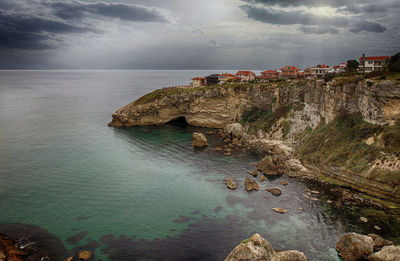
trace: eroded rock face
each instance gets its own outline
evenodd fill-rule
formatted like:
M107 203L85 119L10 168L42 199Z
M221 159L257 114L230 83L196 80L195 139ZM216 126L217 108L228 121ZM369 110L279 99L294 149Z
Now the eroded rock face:
M208 142L204 134L200 133L195 133L197 132L193 133L193 141L192 146L197 147L201 147L208 146Z
M380 251L373 254L368 257L368 260L371 261L399 261L400 259L400 246L385 246Z
M253 191L257 191L259 190L259 186L257 182L255 182L257 181L248 177L246 177L245 182L245 188L248 192Z
M371 237L354 233L348 233L341 237L339 242L336 245L336 249L341 257L346 261L351 261L364 260L373 253L374 248L374 242Z
M275 252L267 240L266 240L257 233L250 238L242 242L236 247L233 250L225 259L225 261L307 261L306 256L301 252L296 250L292 250Z

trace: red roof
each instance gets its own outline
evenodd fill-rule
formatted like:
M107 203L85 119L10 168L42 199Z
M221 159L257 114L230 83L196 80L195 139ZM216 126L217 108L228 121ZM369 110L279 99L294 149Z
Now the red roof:
M192 80L206 80L206 78L202 77L194 77L196 78L192 78Z
M247 76L251 74L255 74L253 72L249 71L239 71L235 74L238 75L246 75Z
M365 60L368 61L384 61L389 59L391 57L387 56L373 56L369 57L365 57ZM362 58L362 57L360 57L359 59L361 62Z
M273 74L278 74L280 73L275 70L268 70L266 71L261 72L261 74L268 74L275 73Z
M283 70L292 70L296 71L297 70L301 70L295 66L286 66L280 69Z
M329 68L329 66L322 64L323 65L318 65L320 69L321 68Z

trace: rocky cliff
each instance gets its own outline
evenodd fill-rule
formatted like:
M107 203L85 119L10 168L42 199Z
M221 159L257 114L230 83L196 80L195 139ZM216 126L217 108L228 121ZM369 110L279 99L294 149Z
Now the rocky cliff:
M279 140L294 148L293 154L309 167L316 177L347 186L383 199L400 202L400 80L364 79L359 76L336 78L328 82L320 80L281 82L258 84L245 84L214 86L199 88L157 90L123 107L113 114L113 118L109 125L114 127L164 124L179 118L184 118L188 124L201 127L222 128L234 122L240 122L245 128L252 143L261 140Z

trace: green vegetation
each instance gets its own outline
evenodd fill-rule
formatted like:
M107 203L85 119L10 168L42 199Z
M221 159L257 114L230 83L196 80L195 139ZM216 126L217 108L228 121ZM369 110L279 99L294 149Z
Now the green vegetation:
M301 110L305 107L303 103L296 102L285 106L280 106L274 111L257 107L253 107L243 112L240 122L243 125L249 125L249 132L255 134L258 129L263 129L261 130L268 131L280 118L287 117L289 113L293 110ZM282 123L284 135L285 138L290 130L290 121L286 121Z
M359 64L360 63L356 60L348 60L347 63L346 68L346 72L356 72L358 68Z
M400 72L400 52L392 56L391 57L389 61L388 67L388 71L391 72Z
M361 114L342 114L328 124L322 123L316 128L297 150L297 154L305 161L311 163L317 163L329 166L344 167L349 170L358 172L362 172L368 170L381 152L389 152L400 156L400 120L393 126L381 126L368 123L363 120ZM400 183L400 171L395 172L378 170L377 169L371 173L371 177L377 180L386 181L388 180ZM378 146L376 141L373 145L366 145L365 140L372 136L376 138L381 134L385 146Z

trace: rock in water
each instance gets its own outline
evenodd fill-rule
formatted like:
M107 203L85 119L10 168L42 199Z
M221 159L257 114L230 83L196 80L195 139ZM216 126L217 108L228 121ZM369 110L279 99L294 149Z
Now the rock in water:
M259 186L257 182L253 179L246 177L245 182L245 189L249 192L255 190L253 191L257 191L259 190Z
M360 217L360 219L362 222L367 223L368 221L368 219L364 217Z
M270 156L265 156L261 161L257 163L257 169L261 171L263 174L268 175L280 175L284 173L284 168L275 162L273 158Z
M367 235L372 238L374 243L374 251L378 251L382 249L384 246L388 246L393 245L393 242L385 239L378 235L373 233Z
M368 257L368 260L371 261L396 261L400 260L400 246L385 246L380 251L373 254Z
M263 182L268 180L268 178L263 175L259 178L260 183L261 182Z
M234 190L237 188L237 184L235 178L227 178L226 177L225 182L226 185L229 189Z
M255 170L247 172L249 174L255 177L259 176L258 175L258 170Z
M285 180L281 180L280 183L285 186L288 185L288 181Z
M224 261L307 261L306 256L301 252L296 250L292 250L276 252L274 251L268 241L266 240L257 233L250 238L242 242L226 257Z
M199 133L195 132L194 134L193 132L193 141L192 146L197 147L201 147L208 146L208 143L206 138L204 134L203 133Z
M281 194L281 190L278 188L269 188L271 189L266 189L266 190L276 196L282 195Z
M78 255L78 258L81 260L87 260L91 259L92 255L92 252L91 251L83 250L85 251L80 251Z
M282 208L272 208L274 211L279 213L284 214L288 211L287 210Z
M263 238L257 233L248 239L244 241L237 246L232 251L225 259L225 261L265 261L273 261L274 251L268 241Z
M374 243L371 237L354 233L348 233L341 237L339 242L336 245L336 249L341 257L346 261L351 261L364 260L373 253L373 249Z

